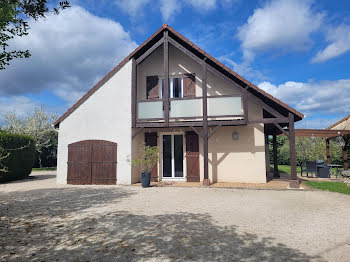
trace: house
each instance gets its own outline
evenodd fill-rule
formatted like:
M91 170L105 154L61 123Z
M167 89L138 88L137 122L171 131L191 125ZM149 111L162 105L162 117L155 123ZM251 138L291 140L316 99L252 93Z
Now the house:
M151 181L196 181L208 185L214 182L236 182L265 183L269 171L268 136L285 133L290 139L292 173L291 186L298 187L296 172L294 122L301 120L304 116L286 104L263 91L224 65L167 25L164 25L127 57L54 123L59 132L58 141L58 153L57 182L73 184L131 184L140 181L140 172L130 165L130 159L136 154L139 143L160 147L160 163L152 170Z

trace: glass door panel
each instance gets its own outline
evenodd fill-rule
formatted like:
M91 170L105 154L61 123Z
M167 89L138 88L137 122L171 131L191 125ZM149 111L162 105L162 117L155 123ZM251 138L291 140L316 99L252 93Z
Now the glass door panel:
M163 177L172 177L172 150L171 135L163 135Z
M174 155L175 177L183 177L183 135L174 135Z

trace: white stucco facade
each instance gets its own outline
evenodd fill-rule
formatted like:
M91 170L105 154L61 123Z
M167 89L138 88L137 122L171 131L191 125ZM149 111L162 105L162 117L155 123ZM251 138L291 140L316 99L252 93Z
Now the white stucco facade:
M65 119L59 124L58 139L57 176L57 182L61 184L66 184L67 178L68 145L75 142L92 139L97 140L104 140L114 142L118 144L117 167L117 171L116 175L118 184L131 184L131 168L130 164L131 148L131 141L132 137L131 132L131 83L132 61L130 60L115 74Z

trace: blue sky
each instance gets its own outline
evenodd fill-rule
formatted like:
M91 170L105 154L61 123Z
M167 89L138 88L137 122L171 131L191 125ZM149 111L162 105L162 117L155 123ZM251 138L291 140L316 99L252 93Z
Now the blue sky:
M7 69L0 71L0 123L4 123L5 112L15 110L21 118L43 104L48 112L62 114L113 67L154 32L164 23L168 24L212 55L255 84L306 115L306 119L297 125L301 128L324 128L349 114L350 108L350 1L344 0L332 1L292 0L255 1L231 0L120 0L114 1L100 0L70 0L72 8L65 10L58 16L50 15L44 20L38 21L29 20L30 32L28 36L15 39L11 42L11 47L30 50L33 56L29 59L13 61Z

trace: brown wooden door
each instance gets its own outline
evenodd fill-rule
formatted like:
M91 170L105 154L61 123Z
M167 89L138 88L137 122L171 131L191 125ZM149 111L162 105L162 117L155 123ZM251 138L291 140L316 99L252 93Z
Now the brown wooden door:
M200 178L199 159L199 139L198 135L194 132L186 132L186 156L187 176L187 181L190 182L200 182Z
M153 133L145 133L145 145L150 147L157 146L157 143L158 137L156 132L151 132ZM151 182L157 182L158 180L158 169L157 164L151 171Z
M97 140L92 142L92 158L91 162L92 178L92 184L108 185L112 184L116 184L116 175L117 153L117 144L107 141Z
M112 142L100 140L85 140L68 145L68 165L67 184L116 184L117 147L117 144Z

